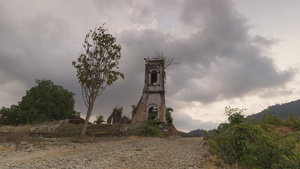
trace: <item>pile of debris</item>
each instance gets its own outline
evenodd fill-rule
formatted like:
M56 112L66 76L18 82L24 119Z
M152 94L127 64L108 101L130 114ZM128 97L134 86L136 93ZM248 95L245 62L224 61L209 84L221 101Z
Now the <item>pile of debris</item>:
M122 116L122 112L119 109L115 108L114 109L112 113L107 120L107 124L130 124L131 122L131 121L128 117L124 116Z

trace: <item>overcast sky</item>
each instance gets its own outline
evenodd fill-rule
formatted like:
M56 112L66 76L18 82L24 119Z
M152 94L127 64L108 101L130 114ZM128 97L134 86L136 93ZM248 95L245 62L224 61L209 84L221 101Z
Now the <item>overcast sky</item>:
M224 108L228 106L248 109L244 115L256 113L273 104L287 102L299 99L299 83L300 51L299 47L300 39L300 1L296 0L283 1L279 0L165 0L26 0L0 0L0 106L9 107L13 104L17 104L29 89L35 85L35 79L48 79L76 94L75 108L85 117L86 108L83 103L75 70L70 63L78 57L86 34L91 30L105 22L109 33L116 37L118 42L122 47L122 57L119 70L125 74L125 80L119 80L113 85L107 88L94 105L92 122L96 115L103 115L106 120L115 106L123 106L125 115L130 116L131 106L138 103L142 93L144 78L144 58L154 55L154 51L163 52L165 56L175 58L179 64L168 67L167 71L166 94L166 106L174 109L173 116L175 125L179 130L188 131L199 128L208 129L216 128L219 123L225 122L227 118L224 113Z

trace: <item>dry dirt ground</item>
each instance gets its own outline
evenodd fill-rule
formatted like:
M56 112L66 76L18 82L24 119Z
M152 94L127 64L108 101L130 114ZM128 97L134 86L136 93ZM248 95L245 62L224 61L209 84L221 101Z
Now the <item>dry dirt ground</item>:
M0 168L140 168L218 168L216 165L215 158L208 153L207 145L202 138L166 138L138 137L132 136L130 137L87 138L87 140L83 138L79 139L69 138L59 139L51 138L53 139L40 138L26 142L23 142L16 147L14 143L0 143Z

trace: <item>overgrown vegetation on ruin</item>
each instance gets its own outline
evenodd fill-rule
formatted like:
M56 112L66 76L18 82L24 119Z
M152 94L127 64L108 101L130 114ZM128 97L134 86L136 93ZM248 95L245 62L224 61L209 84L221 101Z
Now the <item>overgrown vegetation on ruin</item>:
M142 127L141 126L138 130L138 133L141 135L147 136L158 137L160 136L160 132L158 122L158 120L154 119L150 120L147 120L143 122Z
M299 168L300 162L300 148L299 144L300 140L300 131L299 133L300 120L297 116L293 115L285 120L283 120L279 117L272 115L265 114L262 120L246 120L241 109L233 109L229 107L225 110L228 116L229 123L223 123L219 125L213 138L209 140L210 150L213 154L215 154L227 164L249 168Z

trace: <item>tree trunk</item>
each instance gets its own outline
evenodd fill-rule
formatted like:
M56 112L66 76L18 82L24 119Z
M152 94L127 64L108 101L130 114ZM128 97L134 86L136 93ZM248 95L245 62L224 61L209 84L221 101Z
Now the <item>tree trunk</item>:
M94 100L92 103L91 101L91 105L90 103L87 111L85 122L84 125L81 135L81 136L85 136L85 135L87 128L88 123L93 109Z

